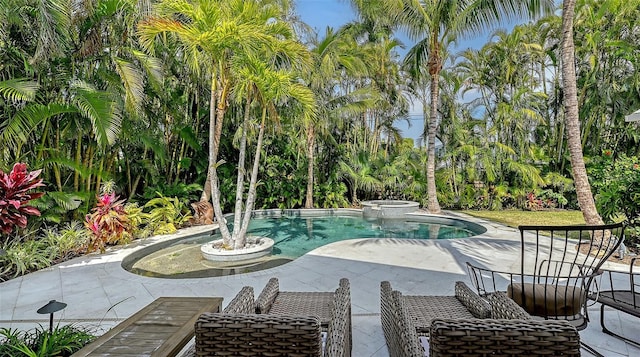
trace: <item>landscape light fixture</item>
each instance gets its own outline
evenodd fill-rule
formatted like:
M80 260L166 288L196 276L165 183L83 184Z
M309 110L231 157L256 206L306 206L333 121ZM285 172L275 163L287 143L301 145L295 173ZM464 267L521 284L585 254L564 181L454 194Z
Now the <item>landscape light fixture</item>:
M53 317L54 313L66 308L67 304L65 303L54 300L51 300L51 301L37 310L38 315L39 314L49 314L50 316L50 333L52 333L53 329Z

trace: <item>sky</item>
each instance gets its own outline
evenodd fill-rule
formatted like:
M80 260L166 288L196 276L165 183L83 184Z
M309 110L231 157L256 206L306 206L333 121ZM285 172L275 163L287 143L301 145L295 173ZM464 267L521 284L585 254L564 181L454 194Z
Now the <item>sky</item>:
M308 24L317 32L322 34L328 25L336 29L345 24L356 19L356 15L348 0L295 0L297 13L300 15L302 21ZM415 142L422 134L424 123L422 111L422 107L419 105L413 105L410 111L409 126L405 120L400 120L395 123L395 127L400 129L403 137L413 138ZM489 34L487 33L472 39L461 41L455 50L460 51L469 48L479 49L487 41ZM395 35L406 45L408 50L412 44L407 37L400 34Z

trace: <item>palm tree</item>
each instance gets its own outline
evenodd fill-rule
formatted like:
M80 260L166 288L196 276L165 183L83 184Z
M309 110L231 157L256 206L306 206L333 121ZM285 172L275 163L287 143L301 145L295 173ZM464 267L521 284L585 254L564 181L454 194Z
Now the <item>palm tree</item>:
M148 50L152 50L157 40L168 34L172 34L181 46L181 52L184 58L197 73L204 73L210 76L209 163L207 183L210 183L212 203L215 214L220 220L220 230L226 247L238 247L244 243L244 237L240 235L240 225L235 225L233 235L224 223L217 170L220 143L225 116L229 107L232 94L237 85L235 79L240 69L245 69L249 59L263 58L267 67L301 69L299 63L306 55L305 50L297 42L292 40L293 32L290 24L280 21L289 9L289 0L250 1L238 0L226 1L197 0L189 3L179 0L163 0L158 5L158 13L160 17L151 17L141 23L139 29L142 45ZM241 201L236 195L236 220L241 214ZM266 108L271 99L280 100L282 92L266 101L263 108ZM248 102L247 111L252 106ZM248 202L246 206L251 206L253 202ZM243 170L244 162L239 169Z
M440 0L425 1L409 0L385 1L387 13L392 17L399 27L405 29L411 38L419 41L411 50L405 61L411 64L421 66L426 64L430 78L430 111L427 134L428 141L427 182L428 208L430 212L436 213L440 212L435 180L435 141L438 123L438 108L440 72L443 66L443 55L451 41L463 36L473 34L487 28L497 21L526 14L535 15L542 11L552 11L554 2L549 0L531 1L526 1ZM357 0L352 0L359 9L368 6L367 1ZM420 70L412 73L421 74Z
M305 151L307 158L307 183L305 199L305 208L314 208L313 193L315 179L316 143L317 139L330 136L331 126L337 123L343 115L359 115L372 105L373 92L368 87L351 90L341 88L342 81L346 78L355 79L366 76L369 72L369 67L363 59L364 53L361 46L358 46L351 33L349 25L335 31L332 27L327 27L323 39L313 39L310 50L313 62L313 68L305 78L310 89L314 92L317 102L317 115L302 123L305 136Z
M357 152L351 152L345 160L341 161L339 165L340 169L339 173L341 177L345 178L349 183L352 196L352 205L357 206L359 201L357 195L358 190L363 190L370 193L382 187L382 182L376 178L373 163L368 152L364 150Z
M575 48L573 40L573 21L575 10L576 0L563 0L562 25L562 71L564 95L564 108L568 148L570 155L573 176L578 202L586 223L592 225L603 224L602 219L597 211L591 190L583 158L577 92L575 62Z
M236 213L234 217L234 228L232 238L236 248L244 247L249 224L256 197L257 179L260 164L260 160L267 118L274 122L278 120L278 107L283 107L285 103L290 106L297 105L301 106L300 114L305 118L301 122L309 122L315 115L315 101L312 91L301 83L297 83L297 78L290 69L273 69L257 57L249 57L243 63L244 67L237 71L239 84L236 88L236 95L240 98L246 98L245 115L241 136L238 170L238 178L236 198ZM247 196L243 214L240 213L242 208L242 194L244 171L244 161L249 123L249 111L254 98L260 109L260 120L258 126L258 135L254 153L254 161L250 176L249 190ZM297 46L303 47L298 42Z

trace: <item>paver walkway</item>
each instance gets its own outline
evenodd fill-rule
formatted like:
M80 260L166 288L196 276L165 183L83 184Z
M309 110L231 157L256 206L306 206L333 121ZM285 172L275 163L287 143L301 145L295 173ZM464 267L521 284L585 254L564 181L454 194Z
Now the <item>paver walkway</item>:
M37 324L48 325L48 318L35 312L52 298L67 303L69 307L54 316L59 323L80 323L93 326L104 331L133 314L157 298L164 296L219 296L225 299L223 306L245 285L251 285L259 293L270 277L278 276L281 290L324 291L335 290L341 277L349 278L351 286L353 323L353 356L388 356L380 323L379 295L380 281L389 280L393 287L409 295L454 295L454 281L460 280L469 284L465 263L505 270L517 265L519 238L517 230L494 223L465 217L488 228L485 234L473 238L446 240L366 239L346 240L321 247L290 263L272 269L247 274L195 279L165 279L144 277L130 273L121 268L121 260L133 251L160 241L176 238L176 235L151 238L104 254L81 257L23 277L0 283L0 327L30 328ZM640 356L640 349L601 332L599 325L599 304L589 308L591 322L588 328L581 332L581 338L606 356ZM612 312L607 314L610 326L628 336L640 336L640 326L637 319L623 313ZM183 235L212 229L210 227L195 227L179 232ZM618 264L609 264L610 269ZM618 265L617 269L627 269Z

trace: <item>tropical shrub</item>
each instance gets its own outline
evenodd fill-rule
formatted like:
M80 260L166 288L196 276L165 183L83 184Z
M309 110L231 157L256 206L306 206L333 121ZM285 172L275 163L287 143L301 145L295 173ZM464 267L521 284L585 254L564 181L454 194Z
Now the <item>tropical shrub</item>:
M33 189L43 186L42 179L36 179L42 170L27 172L27 165L23 163L16 163L13 167L12 171L8 174L0 170L0 234L9 235L15 226L23 228L27 227L28 216L39 216L40 212L37 208L28 205L29 201L40 197L45 194L42 192L27 192Z
M54 249L55 249L55 261L57 262L67 260L80 255L86 252L91 238L89 230L84 227L81 222L76 221L72 221L65 224L59 229L49 229L44 231L43 241Z
M186 184L182 182L168 185L160 182L158 185L145 187L143 198L148 201L156 198L159 192L163 196L178 198L183 204L187 205L191 202L199 201L200 197L200 192L203 190L202 185L196 183Z
M190 210L177 198L166 197L158 192L158 197L151 200L144 205L144 209L150 209L147 215L147 227L146 229L154 235L161 234L167 234L175 232L177 228L185 224L191 217Z
M594 160L589 171L595 192L596 204L601 215L606 221L612 221L621 215L628 221L630 228L627 232L627 245L631 246L640 244L640 199L640 158L636 156L629 157L623 154L614 159L611 151L605 151L604 155Z
M325 208L335 208L348 207L350 204L346 197L347 192L347 188L344 183L333 180L329 180L325 182L314 186L314 201L318 207Z
M4 246L5 253L0 258L0 280L5 280L19 276L34 271L45 268L50 266L56 255L56 249L44 241L35 239L23 238L25 239L17 239L13 240Z
M130 224L133 230L132 232L134 239L141 238L145 238L150 236L154 232L150 232L145 225L146 225L149 219L149 214L144 212L142 207L141 207L136 203L126 203L124 209Z
M20 238L16 238L1 246L5 252L0 258L0 281L6 280L48 267L58 262L64 261L82 254L86 251L90 239L88 230L83 227L81 223L77 222L69 222L60 229L47 229L43 231L43 235L38 237L32 237L32 234L23 234Z
M39 217L39 221L59 224L63 222L72 220L72 216L79 215L79 217L83 217L87 212L77 212L78 208L80 208L83 202L87 201L93 196L93 192L89 195L86 193L79 193L57 192L49 192L44 196L32 201L31 204L41 212L41 216Z
M55 327L52 332L45 328L41 327L28 331L21 331L14 329L0 328L0 357L31 357L70 356L95 339L96 337L90 333L87 329L70 325L66 325L61 327Z
M132 234L133 228L129 222L127 215L124 208L124 200L119 200L115 193L104 193L98 197L97 205L90 214L86 215L85 222L85 226L91 231L91 239L88 247L88 251L92 251L99 250L103 252L107 244L123 244L129 242L132 238Z

